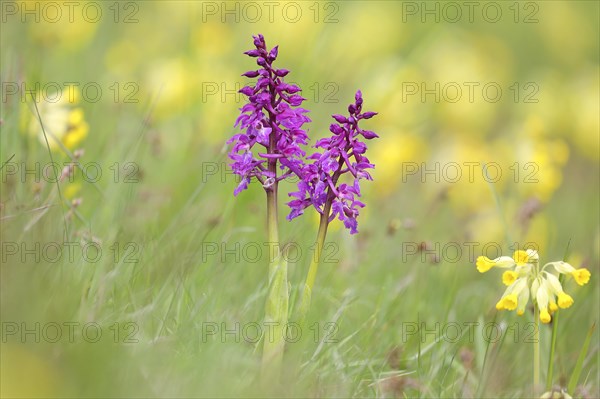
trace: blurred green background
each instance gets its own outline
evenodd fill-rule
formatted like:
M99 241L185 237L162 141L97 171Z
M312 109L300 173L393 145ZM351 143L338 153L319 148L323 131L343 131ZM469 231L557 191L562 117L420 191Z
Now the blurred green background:
M532 345L528 340L533 314L496 313L494 305L503 291L499 273L478 274L473 263L477 255L499 256L530 244L538 248L542 263L563 259L592 272L588 286L565 285L576 301L571 309L560 312L554 384L565 388L589 328L598 320L600 238L599 3L583 1L511 2L209 2L171 1L75 2L3 1L0 45L2 89L0 159L3 164L1 189L1 392L3 397L261 396L266 395L342 397L521 397L530 393ZM228 171L225 141L234 133L233 123L245 98L235 92L249 81L239 74L256 67L242 52L252 48L252 34L264 33L268 47L279 45L278 67L292 70L286 80L301 85L312 122L309 126L311 144L328 133L332 113L344 113L357 88L362 90L366 108L380 114L363 125L381 136L368 145L374 180L363 185L365 207L359 218L359 234L353 237L335 221L330 230L331 260L319 270L309 323L301 341L287 345L283 388L257 385L261 345L222 330L262 322L268 254L254 251L266 241L264 193L256 184L234 199L236 180ZM280 236L300 250L290 263L293 302L306 273L318 221L314 211L287 223L286 194L295 186L290 181L280 187ZM576 395L589 398L599 396L598 332L594 333ZM442 333L447 323L477 323L472 337L464 327L457 341ZM50 161L66 166L75 159L80 163L57 187ZM485 343L483 325L495 321L506 339ZM54 243L78 243L72 258L63 253L56 262ZM542 365L546 365L551 328L542 325ZM500 174L491 185L484 178L483 164L492 164ZM437 334L409 334L421 321L431 331L440 326ZM39 121L51 132L49 153ZM59 342L52 342L54 322L61 327ZM70 341L64 323L77 323ZM206 334L216 324L217 335ZM93 342L94 328L102 335Z

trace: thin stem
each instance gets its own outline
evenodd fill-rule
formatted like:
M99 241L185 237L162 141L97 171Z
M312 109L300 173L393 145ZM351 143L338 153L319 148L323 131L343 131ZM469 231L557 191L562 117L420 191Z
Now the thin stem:
M274 269L277 266L275 261L279 256L279 242L278 223L277 188L278 183L274 182L272 187L267 190L267 228L269 245L272 246L273 251L270 255L269 270L269 283L272 280Z
M325 205L322 213L320 217L320 221L319 228L315 245L315 252L311 260L304 288L300 306L300 322L303 323L310 307L311 303L312 291L315 281L326 236L329 222L329 217L331 206L331 200L328 200Z
M553 324L551 341L551 345L549 357L548 369L546 383L546 390L549 391L552 387L553 371L554 357L558 332L558 319L559 313L558 311L553 314Z
M58 172L54 169L55 175L55 180L58 194L60 201L60 208L62 213L64 230L63 235L65 240L67 240L69 235L68 224L67 225L66 215L64 211L64 201L60 187L58 176ZM37 101L32 91L30 93L32 100L38 119L41 128L43 133L46 145L49 155L51 161L54 166L54 160L50 148L46 132L39 110L37 106Z
M263 337L264 341L262 363L262 375L264 383L269 383L278 378L282 363L285 343L284 339L288 320L288 307L289 299L287 275L287 262L283 258L280 251L277 219L277 182L267 190L267 228L270 251L269 252L268 287L267 299L265 305L265 325L270 327Z
M538 398L538 392L540 385L540 322L539 324L540 316L540 311L539 304L534 303L534 334L533 338L534 342L533 365L533 396ZM540 276L540 267L538 262L535 263L536 272L536 276Z
M320 262L322 250L324 245L328 227L332 204L337 195L335 190L335 186L341 174L342 165L344 164L344 158L340 156L337 170L328 182L329 186L327 194L327 199L320 217L320 221L315 248L315 253L311 260L302 296L300 308L300 322L303 323L310 308L311 303L312 291ZM350 147L348 143L346 150Z
M313 256L307 277L306 284L311 290L314 285L322 251L324 244L326 236L329 221L328 221L331 205L331 203L327 203L323 212L320 217L320 221L315 251L315 256Z
M534 343L533 366L533 396L538 398L538 392L540 380L540 346L539 315L540 311L538 306L534 304L534 337L533 335Z
M557 310L553 316L553 326L552 330L551 343L547 375L546 384L546 391L548 391L552 388L553 372L554 358L556 347L556 342L558 334L558 321L559 311ZM570 241L569 239L563 258L564 261L567 261L570 245ZM562 273L559 277L559 281L562 285L563 281L563 277Z

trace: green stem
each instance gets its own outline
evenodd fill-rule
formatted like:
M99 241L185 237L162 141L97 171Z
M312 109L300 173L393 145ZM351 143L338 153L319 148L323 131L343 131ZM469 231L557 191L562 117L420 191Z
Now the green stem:
M265 381L276 379L280 371L283 358L286 331L288 319L288 307L289 299L287 275L287 264L280 251L277 221L277 183L267 190L267 225L269 244L271 250L269 254L269 268L268 273L269 279L268 294L265 306L265 330L262 363L262 370Z
M546 391L550 391L552 387L553 373L554 357L556 348L556 343L558 332L558 321L559 311L557 311L552 315L553 321L552 333L551 340L551 345L550 349L547 375L546 384ZM563 275L559 275L559 280L562 285L563 282Z
M539 315L540 311L536 304L534 307L534 334L533 338L534 342L533 367L533 396L538 398L538 392L540 380L540 346Z
M306 316L310 308L312 293L313 288L320 261L322 250L325 242L331 209L335 194L330 186L327 192L327 199L325 203L320 217L320 221L315 250L315 253L311 261L304 288L300 308L300 323L303 324ZM341 174L342 167L344 163L344 158L340 156L337 169L332 176L332 186L335 186ZM351 143L347 143L344 151L348 151L351 147Z
M554 357L556 345L558 325L558 317L559 313L558 311L553 314L553 323L550 352L546 383L546 392L552 389L553 371Z
M321 214L319 228L315 248L314 256L312 257L304 287L300 308L300 322L303 323L310 308L311 303L312 291L315 281L326 236L329 222L329 216L331 208L331 201L327 201Z
M552 387L553 373L554 357L556 348L556 343L558 332L558 317L559 313L557 310L553 316L553 324L551 340L551 345L550 349L548 369L547 374L546 387L546 391L550 391ZM564 253L563 258L565 262L567 261L570 245L571 240L569 240ZM559 277L559 281L562 285L564 281L562 273Z
M275 183L271 189L267 191L267 226L269 245L271 249L269 256L269 283L271 282L277 267L277 263L274 259L279 258L280 252L279 243L278 222L277 224L278 216L277 193L277 183Z
M277 159L268 159L268 169L274 181L270 187L266 187L267 201L267 230L270 249L269 254L268 283L268 290L265 308L265 330L262 363L262 374L264 382L276 380L280 372L283 358L286 331L288 320L289 292L288 291L287 262L281 255L278 228L278 213L277 194L278 190L277 171ZM271 133L267 153L272 154L276 152L276 135ZM275 88L271 85L270 90L272 98L275 98ZM275 116L269 111L269 117L271 121L275 121Z

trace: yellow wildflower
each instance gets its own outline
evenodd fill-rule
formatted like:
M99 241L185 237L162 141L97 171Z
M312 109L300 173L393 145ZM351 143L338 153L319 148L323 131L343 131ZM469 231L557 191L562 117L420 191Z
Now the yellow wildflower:
M522 292L527 289L527 278L519 278L507 288L505 292L500 301L495 305L498 310L506 309L507 310L514 310L518 308L519 302L519 297Z
M547 285L543 281L537 290L536 299L538 306L540 314L540 320L544 323L548 323L552 320L548 310L549 300Z
M508 270L510 271L505 271L502 276L502 280L503 282L506 286L510 286L513 282L515 282L518 277L518 273L514 271L512 271Z
M539 257L536 250L528 249L527 251L519 250L515 251L513 255L513 259L518 266L522 266L533 263L538 261Z
M543 272L546 278L546 282L548 286L548 289L551 295L555 295L559 298L557 302L559 308L567 308L571 306L574 302L571 296L570 296L564 292L561 284L558 278L552 274L547 272Z
M551 265L553 265L555 269L558 273L563 274L571 275L575 280L578 285L582 286L588 283L591 275L589 271L584 268L576 269L569 264L565 262L560 261L558 262L552 262Z
M538 252L532 249L514 251L513 257L501 256L493 260L483 256L477 258L476 265L479 272L483 273L494 267L505 268L515 268L511 270L506 270L502 275L502 282L508 286L501 298L496 304L496 310L516 310L518 315L523 315L530 296L539 310L540 320L544 323L548 323L553 319L551 315L559 309L566 309L573 305L574 301L570 295L564 292L562 285L556 275L547 270L552 267L560 274L571 275L579 285L583 285L590 281L590 272L586 269L577 269L565 262L551 262L540 268Z
M509 268L515 266L515 262L514 262L513 258L506 256L502 256L494 259L490 259L485 256L479 256L477 259L476 264L478 271L482 273L486 272L493 267L505 268Z
M525 287L520 293L518 297L517 312L518 315L521 316L524 314L526 306L529 300L530 292L530 291L529 287L525 286Z
M540 312L540 320L544 323L546 324L550 322L551 321L551 317L547 309L545 309Z
M40 100L38 108L44 129L42 130L37 113L32 115L29 128L30 133L38 137L41 143L45 146L47 137L49 147L53 151L60 151L63 146L70 150L74 149L87 135L89 130L89 126L85 120L83 109L76 106L79 101L80 95L77 89L71 86L67 86L62 92L58 100L52 101Z

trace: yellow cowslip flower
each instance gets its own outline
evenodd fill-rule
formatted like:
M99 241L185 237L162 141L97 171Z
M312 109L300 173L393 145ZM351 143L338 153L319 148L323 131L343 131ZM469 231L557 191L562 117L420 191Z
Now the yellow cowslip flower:
M526 277L522 277L518 279L508 287L500 300L496 305L496 309L500 310L504 309L509 310L513 310L517 309L519 302L519 296L521 295L522 291L527 289L527 281Z
M476 264L478 271L481 273L487 272L489 270L493 267L505 268L509 268L515 266L515 262L514 262L513 258L506 256L502 256L494 259L490 259L484 256L479 256L477 259Z
M588 283L591 275L589 271L584 268L576 269L569 264L565 262L560 261L558 262L553 262L551 263L554 267L557 272L561 274L565 274L570 275L574 278L577 284L581 286Z
M545 286L545 284L541 284L538 288L536 294L536 300L539 308L540 316L540 320L544 323L548 323L552 320L548 310L549 301L549 297L548 292Z
M480 256L477 258L476 265L479 272L483 273L489 271L492 267L507 268L517 266L516 272L523 272L521 268L525 268L534 263L539 259L537 251L529 249L527 251L517 250L512 257L506 256L501 256L492 260L484 256Z
M89 130L89 126L85 119L83 108L77 107L80 95L76 88L69 86L61 93L60 98L56 101L39 100L38 108L46 133L46 138L40 124L37 114L32 115L29 128L30 134L37 136L41 143L45 146L47 137L49 147L53 151L61 151L63 146L70 150L74 149L87 135Z
M539 257L537 251L530 249L526 250L528 251L518 250L514 252L513 258L518 266L524 266L538 261Z
M571 306L574 302L571 296L570 296L563 291L562 286L558 278L552 274L545 271L544 272L546 279L545 281L548 286L548 291L553 295L557 295L558 299L557 303L559 308L567 308Z
M500 310L504 309L508 310L512 310L516 309L518 301L518 296L514 294L510 294L502 298L496 305L496 309Z
M540 320L543 321L541 322L546 324L549 323L551 320L551 316L547 310L545 309L540 312Z
M551 315L559 309L569 308L574 302L573 298L565 293L558 277L546 269L553 267L557 273L571 275L579 285L583 285L590 281L590 272L586 269L577 269L565 262L554 262L548 263L541 268L539 266L539 256L536 250L529 249L515 251L512 257L502 256L492 260L484 256L478 257L476 264L478 271L483 273L494 267L505 268L515 268L511 270L506 270L502 275L502 282L508 286L501 298L496 304L496 310L516 310L518 315L523 315L530 296L537 305L540 319L543 323L548 323L553 319Z
M506 286L510 286L513 282L515 282L518 277L518 273L517 273L514 271L505 271L502 276L502 280L503 282Z
M526 286L521 292L518 297L517 310L517 314L520 316L524 314L526 306L529 300L530 295L530 291L529 287Z

